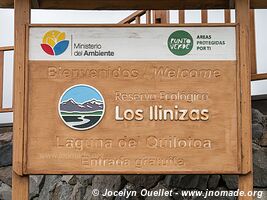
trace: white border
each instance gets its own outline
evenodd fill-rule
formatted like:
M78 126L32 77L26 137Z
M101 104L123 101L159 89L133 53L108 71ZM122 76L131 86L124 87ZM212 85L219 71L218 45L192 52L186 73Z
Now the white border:
M82 131L88 130L93 128L100 123L100 122L105 114L105 102L104 98L100 92L99 90L94 87L90 85L84 84L77 84L75 85L74 85L66 89L63 93L59 99L58 104L58 113L61 119L64 123L64 124L70 128L75 130ZM82 128L84 129L73 127L67 124L63 118L60 113L61 113L60 108L61 100L65 94L66 92L75 87L77 87L78 86L84 86L89 87L97 91L100 96L102 97L103 103L103 111L102 115L98 121L99 122L95 123L93 126L86 128Z

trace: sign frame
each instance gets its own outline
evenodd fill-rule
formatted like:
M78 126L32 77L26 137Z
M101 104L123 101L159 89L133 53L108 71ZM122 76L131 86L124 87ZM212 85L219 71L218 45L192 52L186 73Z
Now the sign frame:
M53 28L56 27L60 28L65 27L102 27L109 27L116 28L125 27L123 28L129 27L133 28L134 27L235 27L236 33L236 52L237 80L237 93L241 88L240 84L241 84L240 70L241 72L239 57L240 52L239 45L239 35L240 33L238 24L204 24L206 25L198 24L170 24L162 25L164 24L155 25L157 24L149 25L122 25L96 24L92 25L82 24L83 25L77 24L31 24L26 27L27 38L26 39L26 46L25 75L25 103L24 107L26 112L25 113L25 121L24 144L23 159L23 175L34 174L62 174L62 172L68 174L72 174L75 172L61 171L63 170L50 172L45 170L28 171L27 166L27 144L28 132L25 130L28 130L27 125L28 117L27 113L28 103L28 89L29 73L29 54L29 27L49 27ZM239 110L237 122L238 122L237 126L238 150L238 162L237 171L229 172L225 172L225 174L244 174L248 172L242 171L242 161L241 156L243 153L243 147L245 147L241 145L241 128L242 124L240 123L241 113L241 92L240 95L237 94L237 109ZM158 173L165 174L201 174L210 174L223 173L217 171L211 170L203 172L195 171L178 171L146 171L140 174L158 174ZM90 171L90 173L97 174L110 174L110 171L105 171ZM136 173L135 171L123 171L124 174L132 174ZM120 174L123 172L119 170L117 171L112 171L112 174ZM74 174L88 174L88 172L82 172L78 171Z

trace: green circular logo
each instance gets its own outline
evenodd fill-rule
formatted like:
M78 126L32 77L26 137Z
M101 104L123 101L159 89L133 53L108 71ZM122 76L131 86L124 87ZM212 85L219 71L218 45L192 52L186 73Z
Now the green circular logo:
M176 31L171 34L168 39L168 47L171 52L175 55L179 56L183 56L187 54L192 50L193 46L193 39L191 35L188 32L180 30L178 31Z

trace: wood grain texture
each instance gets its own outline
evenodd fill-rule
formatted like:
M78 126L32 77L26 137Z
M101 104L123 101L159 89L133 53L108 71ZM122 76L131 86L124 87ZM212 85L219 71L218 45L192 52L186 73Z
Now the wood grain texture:
M14 6L14 0L1 0L0 5L1 8L13 8Z
M267 7L267 1L261 0L250 0L250 8L253 9L266 9Z
M62 1L54 0L40 0L39 3L35 3L36 0L33 0L33 5L32 3L33 8L48 9L94 9L99 10L116 9L120 10L122 9L131 10L154 9L196 9L207 8L205 9L212 8L220 8L222 9L226 7L232 6L234 5L230 5L229 0L217 0L216 2L211 0L202 1L200 0L191 0L183 1L171 0L167 1L157 0L153 1L145 0L140 1L130 0L112 0L114 1L106 0L99 0L81 1L77 2L72 0L60 0ZM0 7L9 8L13 8L13 0L1 0Z
M146 13L146 24L151 24L151 10L147 10Z
M14 46L2 46L4 47L0 47L0 51L10 51L14 50Z
M29 27L115 27L133 27L235 27L238 25L235 23L223 23L225 24L219 23L210 23L206 24L196 23L189 23L187 24L126 24L128 25L122 24L29 24Z
M221 8L227 8L234 5L230 5L229 0L219 0L215 1L211 0L189 0L185 1L169 0L168 1L156 0L152 1L148 0L137 1L133 0L115 0L111 1L107 0L87 1L81 1L80 0L78 4L72 0L67 1L45 0L45 1L40 2L40 7L43 8L56 8L54 7L69 9L126 9L140 10L145 9L157 10L174 9L196 9Z
M40 3L39 5L40 0L31 0L32 4L32 8L40 8Z
M249 172L248 174L242 175L239 176L238 187L240 191L244 191L246 193L250 191L253 191L253 172ZM252 200L255 198L252 196L242 196L238 197L238 200Z
M135 20L137 16L141 16L147 12L144 10L140 10L142 11L137 11L133 13L119 22L118 24L129 24Z
M185 22L185 11L183 10L179 10L178 13L179 24L184 24Z
M27 176L23 176L23 177L17 174L13 171L12 174L12 200L29 200L29 177Z
M242 90L241 95L241 106L242 118L241 116L242 132L242 170L245 174L252 170L252 152L251 121L251 93L250 89L251 71L250 63L251 65L249 47L250 42L249 31L249 9L247 0L236 0L236 7L237 5L236 16L237 21L240 25L240 39L239 37L240 45L240 55L239 60L240 60L241 86Z
M30 0L15 0L15 42L14 65L14 96L13 103L14 109L14 119L13 144L13 150L12 183L12 200L29 200L29 176L23 176L23 168L25 168L25 161L24 157L25 149L25 131L24 127L25 119L25 112L24 108L25 104L25 76L26 70L25 63L27 59L26 52L26 40L27 36L26 29L26 25L30 23Z
M25 112L24 107L25 103L24 99L25 89L24 91L25 81L25 71L26 49L26 24L30 23L30 0L15 0L15 39L14 70L14 81L15 79L14 88L14 122L13 145L14 143L13 152L13 169L17 174L22 175L23 173L23 164L24 142L24 116Z
M138 24L140 24L140 16L137 16L135 19L135 23Z
M225 9L224 12L224 19L225 23L231 23L231 11L229 9Z
M251 73L253 74L257 74L257 67L256 50L256 40L255 23L255 13L254 9L250 9L250 46L251 68Z
M170 11L168 10L156 10L152 11L153 13L153 23L156 24L169 24L170 18Z
M13 109L11 108L3 108L1 109L0 110L1 113L13 112Z
M201 10L201 23L208 23L208 11L206 10Z
M252 74L251 79L252 81L263 80L267 79L267 73L261 73L259 74Z
M145 0L141 2L132 0L112 0L114 1L106 0L101 0L81 1L77 2L72 0L63 0L59 1L55 0L32 0L32 8L49 9L77 9L82 10L86 9L107 10L111 10L115 9L122 10L122 9L127 10L157 9L234 9L234 1L230 0L216 0L218 1L210 0L191 0L183 1L171 0L167 1L157 0L153 1ZM250 5L251 9L267 9L267 2L263 0L251 0ZM0 5L1 8L14 8L14 0L1 0Z
M240 55L239 59L240 63L241 87L241 140L242 162L242 172L245 174L239 176L239 189L244 192L253 191L253 176L252 172L253 168L252 152L251 114L251 95L250 86L251 76L250 43L250 17L249 0L235 0L236 8L236 20L240 27ZM254 198L247 196L243 196L238 198L240 200L251 200Z
M28 130L27 167L25 174L52 174L69 173L86 174L90 173L105 174L109 173L124 174L139 173L148 174L157 173L168 174L191 173L195 174L200 173L240 173L240 168L237 118L238 113L238 93L236 89L239 80L235 61L225 62L142 62L125 62L63 62L41 61L29 63L29 87ZM59 99L65 89L76 84L88 84L97 88L105 98L106 106L105 115L100 124L91 130L79 132L71 129L64 124L60 118L57 110ZM181 108L190 110L207 107L210 111L210 120L206 121L152 121L148 119L148 109L150 105L160 105L170 109L176 104ZM209 100L203 101L186 102L181 100L173 101L166 100L130 101L116 99L116 92L131 93L160 93L160 91L171 92L183 91L209 93ZM220 69L221 77L217 79L194 78L184 79L152 78L150 72L155 67L164 67L177 68L190 70L195 69ZM140 75L137 79L104 77L91 78L87 76L75 76L63 77L58 73L55 77L51 71L52 67L63 70L86 70L95 69L102 70L107 69L114 70L119 67L125 70L138 70ZM211 140L212 149L182 148L178 147L172 148L168 143L166 147L162 146L148 146L152 142L151 136L166 142L175 137L187 140L188 137L202 140L206 139ZM115 108L117 104L122 110L129 108L134 110L139 108L144 110L144 119L140 121L115 121ZM115 160L119 158L128 159L130 164L125 166L118 164L90 164L93 159L108 159ZM118 140L133 138L138 142L138 146L134 148L123 148L118 146ZM183 164L169 164L165 165L155 164L149 164L148 159L166 160L171 159L183 160ZM112 139L112 148L94 146L96 140ZM79 150L79 147L65 147L68 139L75 141L76 145L80 142L84 144L90 142L89 146ZM224 89L218 91L218 87Z

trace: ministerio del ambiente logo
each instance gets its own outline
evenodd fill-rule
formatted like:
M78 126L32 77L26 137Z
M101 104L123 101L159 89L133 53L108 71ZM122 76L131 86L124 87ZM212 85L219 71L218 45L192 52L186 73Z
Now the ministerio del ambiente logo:
M66 36L65 32L61 32L56 30L52 30L47 32L46 32L42 39L42 42L41 47L46 54L53 56L57 56L62 54L65 52L69 45L69 40L66 40Z

